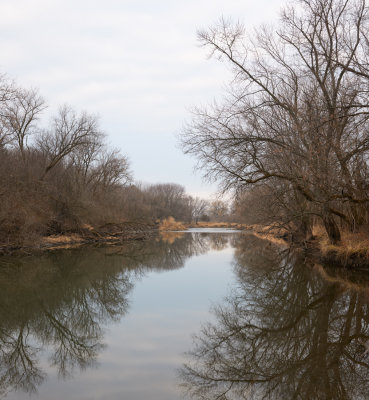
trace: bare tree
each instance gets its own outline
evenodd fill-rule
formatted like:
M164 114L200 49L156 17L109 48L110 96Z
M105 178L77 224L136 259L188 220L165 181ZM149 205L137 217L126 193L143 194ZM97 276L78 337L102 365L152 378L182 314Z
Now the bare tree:
M129 169L129 163L127 157L123 156L118 149L113 149L113 150L102 152L97 163L96 167L92 169L89 180L95 191L100 189L105 192L109 187L112 188L118 185L125 186L132 182L132 175Z
M228 213L228 208L225 202L219 199L216 199L211 202L209 206L209 213L211 217L218 221L220 221L224 220Z
M1 115L6 113L3 112L5 107L8 102L12 100L16 91L14 84L8 80L4 74L0 74L0 147L3 148L14 140L14 138L9 131Z
M46 165L41 179L44 179L47 174L59 163L74 151L79 148L95 143L96 140L101 134L98 124L97 118L84 112L78 116L73 109L68 106L64 106L60 108L59 113L53 120L50 130L42 132L37 139L37 143L39 147L45 155L46 159Z
M51 122L49 129L41 130L38 122L45 105L44 100L36 90L22 88L0 75L0 206L0 252L11 247L36 244L43 236L65 232L80 231L87 224L98 227L107 222L124 220L130 217L128 209L124 204L126 200L127 186L132 182L132 174L129 167L129 160L117 150L111 149L105 142L105 134L100 130L97 117L84 112L78 113L68 106L63 106Z
M165 183L163 184L154 184L146 188L145 193L148 201L151 207L153 216L160 219L171 216L178 220L186 220L191 218L191 213L189 196L187 195L183 186L173 183Z
M368 174L367 158L369 149L368 133L368 79L360 65L368 65L368 52L364 52L368 27L367 8L364 0L345 1L341 0L297 0L283 11L280 27L276 30L261 28L253 38L247 38L243 26L223 20L210 30L199 32L199 40L214 55L229 63L235 76L223 105L215 104L211 107L195 110L194 120L184 131L182 141L184 151L197 157L208 178L220 181L224 191L267 184L271 189L284 187L284 193L301 202L304 218L320 218L332 243L340 240L340 230L336 219L351 227L363 223L369 193L365 181Z
M0 115L1 125L5 135L9 137L10 141L15 143L19 150L24 161L25 159L25 149L27 137L34 133L36 128L36 123L40 114L46 107L44 99L39 95L37 90L33 89L28 90L21 88L17 88L12 90L12 95L0 105Z
M192 211L191 215L191 219L195 220L197 224L201 217L205 214L209 207L209 202L206 200L199 197L191 197L190 200L190 206Z
M70 158L70 162L73 167L76 184L83 187L89 184L92 178L93 173L92 172L98 162L102 152L105 150L105 145L103 141L105 135L101 134L91 139L91 141L83 145L76 147L71 153L69 157Z

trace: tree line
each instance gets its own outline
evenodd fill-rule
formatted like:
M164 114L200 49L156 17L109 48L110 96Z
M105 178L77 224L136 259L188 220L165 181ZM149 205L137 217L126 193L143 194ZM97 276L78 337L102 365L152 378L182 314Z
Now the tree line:
M45 99L41 96L38 90L23 88L2 74L0 78L0 246L32 245L44 236L74 232L81 232L91 226L96 229L108 223L119 223L124 221L154 223L170 216L178 220L189 222L224 216L228 211L224 203L218 201L212 202L187 194L183 186L173 183L151 184L140 184L134 181L128 157L119 150L111 147L107 142L107 136L100 127L98 116L89 113L76 111L72 106L62 105L46 126L42 118L47 106Z
M369 96L369 43L368 8L364 0L295 0L282 10L279 26L273 27L262 27L253 34L247 34L243 26L224 19L214 26L198 33L200 43L209 50L210 54L226 62L234 75L223 100L206 107L194 109L194 120L185 127L182 137L182 145L185 152L196 156L207 178L219 181L224 191L232 190L236 193L238 210L252 220L286 228L305 238L311 237L312 225L318 223L324 226L331 243L340 242L342 229L354 231L368 227L369 175L368 161L369 151Z

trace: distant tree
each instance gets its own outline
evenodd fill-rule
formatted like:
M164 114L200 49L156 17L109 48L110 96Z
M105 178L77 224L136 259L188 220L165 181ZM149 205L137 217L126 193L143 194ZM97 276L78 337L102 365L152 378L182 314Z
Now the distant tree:
M4 101L0 103L0 119L3 132L8 138L10 143L15 143L19 150L24 161L25 159L25 148L28 137L35 133L37 122L41 113L46 107L44 99L39 95L37 90L33 89L29 90L21 88L13 88L10 96Z
M186 193L184 187L178 184L170 183L166 183L164 184L157 184L151 185L145 190L147 198L151 205L153 214L157 218L161 219L171 216L178 220L186 220L190 218L191 212L188 195Z
M127 157L123 156L119 150L115 149L103 152L100 155L96 165L91 172L91 182L95 190L106 191L109 187L113 188L121 185L125 186L132 182L132 175L129 169L129 162Z
M197 223L201 218L205 214L209 207L209 202L206 200L199 197L191 197L189 201L190 207L192 212L191 213L191 220L193 220Z
M99 128L97 118L84 112L79 115L69 106L64 106L59 109L58 115L53 119L51 128L40 133L37 139L37 144L45 156L46 162L45 168L41 179L44 179L47 174L67 156L77 149L87 146L96 141L96 138L100 137L102 133Z
M71 164L75 170L75 176L78 184L83 186L88 184L90 180L91 171L99 160L100 154L104 151L105 145L103 140L105 136L101 134L97 135L88 142L82 145L76 147L69 156Z
M228 208L225 202L221 200L217 199L217 200L212 201L209 206L209 213L211 217L212 218L218 221L221 221L225 219L228 213Z
M0 74L0 148L3 148L14 140L14 138L8 128L4 118L5 114L5 108L8 103L14 96L16 90L14 86L7 78L4 74Z

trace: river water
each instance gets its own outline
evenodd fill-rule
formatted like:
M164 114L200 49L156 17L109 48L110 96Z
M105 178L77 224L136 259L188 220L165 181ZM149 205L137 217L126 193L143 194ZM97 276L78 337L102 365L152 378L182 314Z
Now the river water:
M355 274L340 270L329 270L307 262L287 248L279 247L248 234L224 230L167 233L152 241L127 243L123 246L93 247L54 251L37 256L0 258L0 398L13 400L34 399L174 400L191 395L196 399L369 399L369 281L365 274Z

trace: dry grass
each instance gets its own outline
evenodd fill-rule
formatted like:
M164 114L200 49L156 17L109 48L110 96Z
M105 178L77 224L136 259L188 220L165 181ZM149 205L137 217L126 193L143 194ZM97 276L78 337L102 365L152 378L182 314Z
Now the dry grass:
M275 236L271 233L264 233L256 232L257 231L253 232L253 235L263 240L267 240L267 241L272 243L278 246L286 246L287 244L288 243L284 240Z
M180 230L184 230L188 228L181 222L176 221L173 217L168 217L168 218L161 221L159 228L160 231L167 231Z
M44 242L50 244L57 244L62 243L66 244L82 242L83 238L80 236L76 234L71 234L69 235L55 235L49 236L44 238Z
M250 229L253 233L253 235L261 239L266 240L270 242L279 246L286 246L286 242L285 240L281 238L281 235L287 232L287 231L281 229L266 225L262 225L255 224L251 225L247 225L247 229Z
M77 234L71 234L69 235L55 235L44 237L42 241L44 246L45 244L47 248L47 249L51 250L56 249L65 249L74 248L79 246L83 244L84 242L83 238Z
M89 230L90 231L94 231L95 229L92 225L88 224L82 224L82 228L85 229Z
M223 228L242 229L247 229L248 227L247 225L238 223L222 222L207 222L201 221L196 224L192 224L191 227L202 228Z
M316 226L313 230L313 234L317 237L319 244L320 249L323 256L327 256L330 254L336 254L337 257L342 258L342 260L347 260L351 256L358 255L364 258L369 258L369 236L367 232L356 232L354 233L345 231L341 232L341 242L335 245L330 243L326 233L324 231L323 227Z

